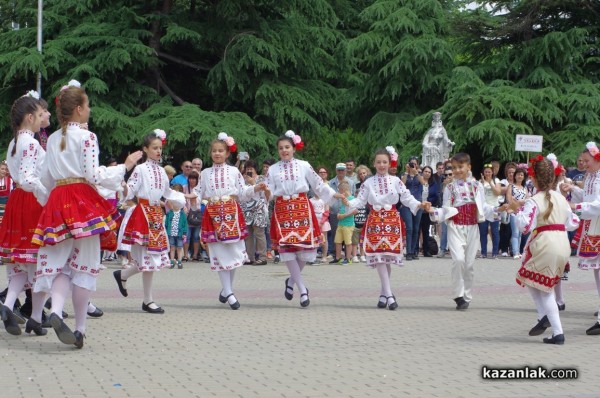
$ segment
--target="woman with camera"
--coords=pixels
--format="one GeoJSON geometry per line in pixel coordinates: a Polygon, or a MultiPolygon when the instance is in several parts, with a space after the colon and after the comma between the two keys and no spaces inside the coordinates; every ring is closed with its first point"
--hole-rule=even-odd
{"type": "MultiPolygon", "coordinates": [[[[405,223],[406,229],[406,260],[414,260],[418,259],[417,249],[420,226],[420,222],[423,212],[420,208],[414,216],[409,208],[403,206],[400,210],[401,216],[405,223]]],[[[425,182],[420,174],[418,159],[415,157],[411,157],[406,165],[406,172],[402,175],[401,180],[414,198],[420,202],[423,200],[423,185],[425,182]]]]}

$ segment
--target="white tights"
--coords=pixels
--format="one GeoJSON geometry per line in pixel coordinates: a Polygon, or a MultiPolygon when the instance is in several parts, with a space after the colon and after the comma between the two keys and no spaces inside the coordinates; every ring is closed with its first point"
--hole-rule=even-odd
{"type": "Polygon", "coordinates": [[[292,287],[296,284],[300,293],[303,294],[308,292],[303,282],[302,278],[301,273],[306,263],[297,259],[293,259],[285,262],[288,269],[290,273],[290,277],[288,282],[288,286],[292,287]]]}
{"type": "MultiPolygon", "coordinates": [[[[225,297],[227,297],[233,293],[233,284],[235,272],[235,268],[231,270],[218,271],[219,278],[222,286],[222,290],[221,294],[225,297]]],[[[228,298],[229,304],[234,304],[236,300],[235,295],[228,298]]]]}
{"type": "Polygon", "coordinates": [[[532,287],[528,286],[528,290],[533,299],[536,306],[538,317],[540,320],[543,316],[547,316],[552,328],[553,336],[563,334],[563,331],[560,319],[559,312],[556,302],[553,289],[547,293],[532,287]]]}
{"type": "Polygon", "coordinates": [[[75,315],[75,329],[85,334],[86,324],[87,310],[91,291],[73,284],[72,286],[70,277],[64,274],[59,274],[53,281],[51,294],[52,302],[52,307],[51,312],[62,318],[62,310],[63,312],[65,302],[71,288],[72,288],[72,299],[75,315]]]}
{"type": "Polygon", "coordinates": [[[133,267],[128,268],[121,271],[121,279],[124,286],[129,277],[142,272],[142,278],[144,294],[144,303],[147,304],[153,302],[152,286],[153,282],[153,276],[154,272],[149,271],[145,272],[140,271],[137,267],[133,266],[133,267]]]}

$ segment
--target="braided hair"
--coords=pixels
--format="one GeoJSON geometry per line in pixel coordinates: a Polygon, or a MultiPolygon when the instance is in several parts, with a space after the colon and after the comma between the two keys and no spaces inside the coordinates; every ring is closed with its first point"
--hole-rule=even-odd
{"type": "Polygon", "coordinates": [[[56,110],[57,117],[61,127],[62,134],[60,146],[60,150],[64,151],[66,147],[67,124],[72,120],[75,109],[79,106],[83,107],[87,98],[86,91],[79,87],[70,86],[60,91],[58,98],[56,110]]]}
{"type": "Polygon", "coordinates": [[[548,220],[553,209],[553,204],[551,200],[550,190],[553,189],[555,182],[554,167],[552,162],[548,159],[544,159],[534,163],[532,167],[534,170],[536,183],[539,191],[545,191],[545,198],[548,202],[548,207],[546,211],[543,216],[544,220],[548,220]]]}
{"type": "Polygon", "coordinates": [[[18,137],[18,133],[19,129],[25,118],[29,114],[34,114],[40,106],[39,100],[33,97],[29,96],[23,96],[14,101],[11,110],[11,127],[13,131],[14,145],[11,152],[11,156],[15,156],[16,150],[18,137]]]}

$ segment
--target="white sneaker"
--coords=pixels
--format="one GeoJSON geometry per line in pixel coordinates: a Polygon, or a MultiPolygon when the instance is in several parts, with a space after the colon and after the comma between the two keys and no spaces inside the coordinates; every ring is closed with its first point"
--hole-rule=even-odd
{"type": "Polygon", "coordinates": [[[356,256],[355,255],[352,259],[352,263],[359,263],[360,261],[360,259],[356,256]]]}
{"type": "Polygon", "coordinates": [[[521,255],[519,254],[516,255],[515,254],[513,258],[516,259],[520,259],[521,257],[521,255]]]}
{"type": "Polygon", "coordinates": [[[504,252],[500,255],[503,257],[508,257],[508,253],[506,252],[504,252]]]}
{"type": "Polygon", "coordinates": [[[367,256],[361,256],[360,258],[361,262],[365,263],[367,262],[366,257],[367,256]]]}

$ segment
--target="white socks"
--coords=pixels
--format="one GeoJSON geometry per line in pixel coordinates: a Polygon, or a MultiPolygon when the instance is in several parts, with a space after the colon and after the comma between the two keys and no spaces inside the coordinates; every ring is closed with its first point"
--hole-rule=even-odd
{"type": "MultiPolygon", "coordinates": [[[[16,300],[18,296],[23,290],[24,287],[27,282],[27,278],[28,276],[26,272],[19,272],[21,273],[14,274],[9,281],[7,293],[4,303],[4,305],[12,311],[16,300]]],[[[11,266],[7,264],[6,266],[11,266]]]]}
{"type": "Polygon", "coordinates": [[[379,275],[381,283],[381,295],[388,297],[392,296],[391,288],[390,283],[390,275],[388,271],[388,267],[384,264],[376,264],[377,271],[379,275]]]}
{"type": "Polygon", "coordinates": [[[154,272],[142,272],[143,289],[144,293],[144,303],[148,304],[154,301],[153,299],[152,290],[153,276],[154,272]]]}

